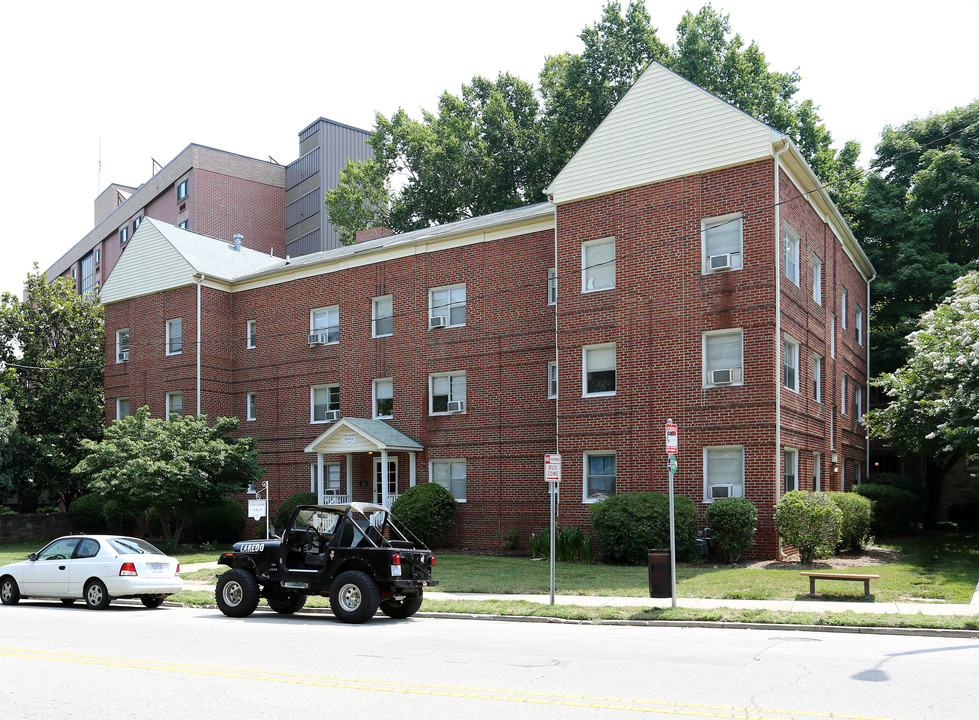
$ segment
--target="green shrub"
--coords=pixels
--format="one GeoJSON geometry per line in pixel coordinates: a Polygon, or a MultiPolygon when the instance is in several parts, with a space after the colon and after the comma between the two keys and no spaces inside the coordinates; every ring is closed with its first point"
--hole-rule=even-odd
{"type": "Polygon", "coordinates": [[[884,485],[901,489],[913,493],[918,497],[922,511],[920,514],[923,516],[923,510],[927,505],[928,497],[928,492],[926,486],[922,483],[914,479],[895,473],[876,473],[869,476],[865,481],[866,484],[884,485]]]}
{"type": "Polygon", "coordinates": [[[854,490],[861,495],[873,501],[872,529],[876,537],[890,537],[906,534],[912,530],[919,516],[920,508],[919,498],[913,493],[893,486],[866,483],[855,486],[854,490]]]}
{"type": "Polygon", "coordinates": [[[825,494],[797,490],[786,493],[777,504],[775,515],[776,531],[785,543],[797,548],[800,556],[800,562],[807,565],[812,563],[817,554],[833,554],[839,538],[842,512],[825,494]]]}
{"type": "Polygon", "coordinates": [[[443,546],[448,529],[455,523],[457,504],[449,490],[436,482],[428,482],[411,487],[396,499],[390,510],[397,520],[427,546],[433,548],[443,546]]]}
{"type": "Polygon", "coordinates": [[[520,526],[514,526],[510,531],[502,536],[501,540],[504,549],[511,552],[519,549],[521,534],[520,526]]]}
{"type": "Polygon", "coordinates": [[[248,519],[241,503],[229,497],[221,498],[214,504],[200,509],[194,517],[194,524],[198,541],[206,543],[211,542],[222,544],[232,544],[241,539],[248,519]]]}
{"type": "Polygon", "coordinates": [[[947,515],[948,519],[956,524],[959,529],[967,531],[972,531],[979,530],[979,500],[970,500],[972,501],[957,502],[950,505],[947,511],[947,515]]]}
{"type": "Polygon", "coordinates": [[[851,550],[856,552],[860,551],[870,535],[872,520],[872,502],[867,498],[857,493],[851,492],[826,492],[825,495],[841,510],[840,537],[837,546],[837,550],[851,550]]]}
{"type": "Polygon", "coordinates": [[[103,507],[103,514],[108,532],[128,535],[133,535],[136,530],[139,513],[125,507],[115,500],[108,500],[103,507]]]}
{"type": "MultiPolygon", "coordinates": [[[[555,560],[559,562],[580,562],[592,565],[594,552],[592,539],[590,535],[581,532],[579,528],[571,526],[557,529],[555,540],[555,560]]],[[[550,557],[550,532],[547,528],[537,533],[532,533],[530,537],[530,557],[534,559],[539,557],[545,559],[550,557]]]]}
{"type": "Polygon", "coordinates": [[[731,497],[714,500],[708,507],[705,513],[706,524],[711,528],[711,538],[724,554],[729,562],[737,562],[741,555],[750,548],[753,542],[757,517],[757,511],[753,503],[745,498],[731,497]]]}
{"type": "Polygon", "coordinates": [[[13,515],[17,513],[9,507],[5,505],[0,505],[0,516],[7,515],[13,515]]]}
{"type": "MultiPolygon", "coordinates": [[[[592,523],[604,556],[610,561],[636,565],[646,565],[649,549],[669,547],[669,501],[666,493],[652,492],[630,492],[613,496],[591,506],[592,523]]],[[[688,560],[694,555],[694,542],[697,525],[697,515],[695,503],[687,497],[675,495],[675,537],[677,560],[688,560]]]]}
{"type": "Polygon", "coordinates": [[[276,527],[281,531],[285,530],[297,506],[302,505],[315,505],[317,501],[317,497],[315,493],[307,491],[294,494],[289,497],[280,505],[276,521],[276,527]]]}
{"type": "Polygon", "coordinates": [[[91,493],[81,496],[71,503],[68,509],[69,519],[74,532],[92,534],[103,533],[108,529],[104,513],[105,499],[101,494],[91,493]]]}

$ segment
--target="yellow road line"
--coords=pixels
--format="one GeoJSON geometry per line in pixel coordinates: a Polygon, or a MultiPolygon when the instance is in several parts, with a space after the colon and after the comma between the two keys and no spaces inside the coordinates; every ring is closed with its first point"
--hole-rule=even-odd
{"type": "Polygon", "coordinates": [[[825,718],[835,720],[901,720],[899,718],[757,708],[645,700],[626,698],[526,691],[376,680],[302,674],[125,658],[41,651],[0,647],[0,655],[44,661],[131,668],[181,674],[212,676],[246,680],[380,692],[464,698],[519,703],[616,710],[731,720],[809,720],[813,718],[825,718]]]}

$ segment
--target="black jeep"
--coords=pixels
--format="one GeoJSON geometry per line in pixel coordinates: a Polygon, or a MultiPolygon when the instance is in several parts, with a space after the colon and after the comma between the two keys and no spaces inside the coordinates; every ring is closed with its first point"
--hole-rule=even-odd
{"type": "Polygon", "coordinates": [[[427,547],[399,526],[385,507],[365,503],[352,503],[348,505],[298,506],[280,539],[258,540],[236,543],[231,551],[222,554],[217,562],[232,568],[217,578],[216,605],[229,617],[246,617],[255,610],[261,597],[265,597],[270,608],[279,613],[290,614],[302,609],[309,594],[329,597],[332,612],[341,622],[360,623],[369,620],[378,609],[391,618],[406,618],[414,615],[422,604],[423,588],[438,585],[432,578],[434,557],[427,547]]]}

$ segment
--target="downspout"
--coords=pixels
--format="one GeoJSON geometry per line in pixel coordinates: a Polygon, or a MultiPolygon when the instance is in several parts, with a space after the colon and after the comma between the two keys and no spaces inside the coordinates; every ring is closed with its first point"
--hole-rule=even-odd
{"type": "Polygon", "coordinates": [[[197,278],[197,284],[196,301],[197,305],[196,324],[196,401],[197,415],[199,416],[203,414],[201,391],[201,342],[202,294],[201,287],[205,277],[202,273],[198,273],[193,277],[197,278]]]}
{"type": "MultiPolygon", "coordinates": [[[[783,344],[781,334],[781,305],[780,301],[781,289],[781,273],[780,262],[782,255],[781,224],[780,213],[780,155],[790,146],[787,136],[782,137],[783,146],[774,153],[774,235],[776,244],[774,261],[775,275],[775,334],[776,362],[775,385],[775,412],[776,492],[775,497],[779,499],[780,485],[781,421],[781,396],[782,382],[779,362],[783,351],[783,344]]],[[[787,556],[782,547],[781,539],[776,532],[777,550],[778,554],[783,561],[787,556]]]]}
{"type": "MultiPolygon", "coordinates": [[[[867,374],[865,386],[866,388],[866,394],[864,412],[870,409],[870,380],[871,376],[870,353],[870,319],[871,315],[870,306],[870,284],[878,277],[875,269],[872,275],[867,281],[866,302],[866,333],[865,337],[866,343],[866,360],[867,374]]],[[[865,428],[865,469],[861,481],[864,481],[870,475],[870,449],[869,436],[865,428]]]]}

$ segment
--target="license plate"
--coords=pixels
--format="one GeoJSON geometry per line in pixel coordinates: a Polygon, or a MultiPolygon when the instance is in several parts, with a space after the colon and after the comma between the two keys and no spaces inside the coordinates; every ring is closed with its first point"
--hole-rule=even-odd
{"type": "Polygon", "coordinates": [[[391,565],[391,573],[392,577],[397,577],[401,576],[401,565],[391,565]]]}
{"type": "Polygon", "coordinates": [[[151,574],[165,574],[168,568],[168,565],[163,563],[149,563],[148,566],[151,574]]]}

